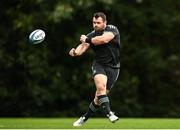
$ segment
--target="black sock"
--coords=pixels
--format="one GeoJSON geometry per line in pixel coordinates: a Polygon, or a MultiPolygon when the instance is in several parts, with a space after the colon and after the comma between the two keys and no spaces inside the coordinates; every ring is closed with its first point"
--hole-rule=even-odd
{"type": "Polygon", "coordinates": [[[108,99],[107,95],[100,95],[99,97],[98,95],[98,99],[100,103],[100,105],[101,105],[103,109],[105,114],[108,115],[111,110],[110,110],[109,97],[108,99]]]}
{"type": "Polygon", "coordinates": [[[100,106],[97,105],[93,102],[95,101],[92,101],[89,106],[87,113],[86,112],[83,116],[85,117],[85,121],[89,119],[88,118],[92,115],[98,110],[100,106]]]}

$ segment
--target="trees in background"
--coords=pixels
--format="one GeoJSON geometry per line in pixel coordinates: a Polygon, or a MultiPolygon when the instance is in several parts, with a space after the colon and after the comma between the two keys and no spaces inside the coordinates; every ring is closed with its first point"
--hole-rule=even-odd
{"type": "Polygon", "coordinates": [[[121,34],[121,71],[119,79],[111,94],[112,107],[120,116],[149,117],[180,117],[179,102],[180,96],[179,92],[180,80],[179,37],[179,29],[180,17],[178,8],[180,4],[180,1],[171,0],[157,1],[153,0],[149,1],[137,0],[128,1],[124,0],[99,0],[95,1],[79,0],[73,1],[65,0],[57,1],[37,0],[35,1],[31,0],[27,1],[17,0],[11,1],[1,0],[0,5],[0,94],[0,116],[77,116],[86,110],[89,103],[93,98],[95,89],[91,75],[91,65],[93,54],[91,50],[81,57],[76,58],[72,58],[68,55],[68,51],[79,44],[79,37],[82,33],[85,34],[92,30],[91,19],[94,12],[101,11],[107,13],[108,23],[116,25],[119,29],[121,34]],[[38,28],[45,30],[46,34],[46,38],[44,42],[37,45],[28,44],[28,34],[38,28]]]}

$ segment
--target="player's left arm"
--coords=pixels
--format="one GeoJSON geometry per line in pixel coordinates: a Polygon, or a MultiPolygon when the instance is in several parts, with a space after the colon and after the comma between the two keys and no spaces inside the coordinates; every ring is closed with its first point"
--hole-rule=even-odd
{"type": "Polygon", "coordinates": [[[91,43],[95,45],[106,44],[110,42],[115,36],[113,33],[114,32],[104,32],[101,36],[97,36],[92,38],[91,41],[91,43]]]}

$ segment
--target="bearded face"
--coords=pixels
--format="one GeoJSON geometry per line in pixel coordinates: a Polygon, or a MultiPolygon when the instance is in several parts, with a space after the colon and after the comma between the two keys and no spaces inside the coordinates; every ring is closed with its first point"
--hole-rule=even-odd
{"type": "Polygon", "coordinates": [[[93,26],[94,30],[98,32],[99,31],[105,30],[104,29],[106,26],[106,21],[105,21],[100,17],[97,18],[93,17],[93,26]]]}

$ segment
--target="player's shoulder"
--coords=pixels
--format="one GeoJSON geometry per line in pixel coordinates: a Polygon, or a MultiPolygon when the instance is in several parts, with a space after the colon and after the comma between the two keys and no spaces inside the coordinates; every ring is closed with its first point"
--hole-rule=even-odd
{"type": "Polygon", "coordinates": [[[113,29],[117,29],[118,28],[114,25],[111,24],[107,25],[106,29],[108,30],[111,29],[109,30],[113,29]]]}
{"type": "Polygon", "coordinates": [[[105,32],[111,32],[115,35],[119,35],[119,31],[117,27],[114,25],[110,25],[112,24],[108,25],[107,25],[105,29],[105,32]]]}
{"type": "Polygon", "coordinates": [[[117,32],[115,33],[119,32],[117,27],[114,25],[109,24],[109,25],[106,26],[105,31],[110,32],[117,32]]]}

